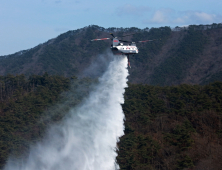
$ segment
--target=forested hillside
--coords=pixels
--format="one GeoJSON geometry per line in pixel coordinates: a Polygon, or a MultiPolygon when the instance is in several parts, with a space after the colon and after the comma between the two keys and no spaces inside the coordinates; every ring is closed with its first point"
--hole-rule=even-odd
{"type": "Polygon", "coordinates": [[[177,27],[173,29],[169,27],[151,28],[139,29],[135,27],[129,28],[105,28],[93,25],[81,29],[69,31],[31,49],[18,52],[14,54],[0,57],[0,75],[15,74],[23,74],[28,77],[33,74],[42,75],[46,72],[50,75],[61,75],[67,77],[74,75],[80,76],[91,63],[96,60],[98,55],[106,56],[112,41],[99,41],[91,42],[90,40],[95,38],[110,37],[110,33],[114,33],[115,36],[119,36],[133,33],[137,33],[124,39],[134,41],[152,39],[162,39],[158,41],[143,43],[137,43],[140,53],[130,58],[132,67],[129,79],[130,83],[140,83],[154,85],[175,85],[184,83],[193,84],[206,84],[218,80],[222,81],[222,24],[213,24],[211,25],[201,25],[197,26],[193,25],[185,28],[181,28],[177,27]]]}
{"type": "MultiPolygon", "coordinates": [[[[130,84],[125,93],[125,104],[121,105],[126,116],[125,125],[125,135],[120,139],[117,160],[122,170],[136,170],[159,169],[166,170],[183,169],[187,168],[197,170],[209,169],[218,170],[222,167],[222,126],[221,122],[222,114],[222,82],[216,82],[208,85],[183,85],[168,87],[170,86],[161,87],[157,86],[130,84]]],[[[22,154],[26,154],[30,145],[41,139],[49,125],[61,120],[66,112],[73,106],[77,104],[85,97],[89,94],[91,85],[98,81],[86,78],[80,79],[75,77],[67,78],[60,76],[51,76],[46,73],[42,76],[32,75],[28,79],[23,75],[14,76],[10,75],[0,77],[0,114],[1,118],[0,127],[0,134],[1,138],[0,147],[0,168],[1,170],[10,154],[20,159],[22,154]],[[61,107],[54,108],[55,103],[61,107]],[[73,92],[67,91],[69,89],[73,92]],[[66,103],[62,105],[58,104],[66,103]]]]}
{"type": "Polygon", "coordinates": [[[23,154],[25,154],[29,148],[30,144],[34,143],[40,139],[44,135],[46,130],[49,125],[61,120],[66,112],[67,113],[69,109],[77,104],[85,97],[86,97],[90,90],[90,85],[96,81],[87,78],[79,79],[75,77],[68,78],[60,76],[49,76],[46,72],[43,76],[33,75],[26,79],[24,75],[19,75],[15,76],[11,75],[5,76],[0,76],[0,115],[1,119],[0,124],[0,170],[2,168],[8,158],[9,154],[16,156],[18,159],[23,154]],[[55,108],[52,105],[58,104],[55,108]],[[57,106],[62,103],[63,105],[57,106]]]}
{"type": "Polygon", "coordinates": [[[215,83],[203,86],[197,85],[188,85],[184,84],[179,86],[163,87],[144,85],[136,85],[130,84],[125,94],[125,104],[123,105],[123,109],[126,116],[125,127],[125,134],[120,140],[117,160],[120,165],[121,169],[128,170],[140,170],[155,169],[172,170],[176,169],[211,170],[220,170],[222,166],[222,129],[221,125],[222,113],[222,82],[215,82],[215,83]]]}

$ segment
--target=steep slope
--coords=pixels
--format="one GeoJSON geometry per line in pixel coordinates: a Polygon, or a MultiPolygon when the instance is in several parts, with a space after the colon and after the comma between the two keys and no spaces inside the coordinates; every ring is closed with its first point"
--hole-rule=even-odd
{"type": "Polygon", "coordinates": [[[77,30],[69,31],[31,49],[18,52],[14,54],[0,57],[0,75],[15,74],[24,74],[27,76],[34,74],[42,75],[45,72],[51,75],[62,75],[68,77],[75,75],[79,76],[97,57],[100,53],[106,55],[111,43],[110,41],[101,41],[91,42],[90,40],[95,38],[110,37],[109,33],[113,33],[117,36],[133,33],[138,33],[124,39],[134,41],[150,39],[160,39],[162,40],[145,43],[137,43],[140,53],[130,58],[132,67],[129,71],[130,73],[129,81],[133,83],[139,83],[157,85],[173,85],[186,83],[191,84],[204,84],[218,80],[222,80],[222,32],[222,24],[213,24],[211,25],[201,25],[197,26],[193,25],[185,28],[176,28],[172,30],[168,27],[138,29],[134,27],[130,28],[110,28],[106,29],[95,25],[90,26],[77,30]]]}

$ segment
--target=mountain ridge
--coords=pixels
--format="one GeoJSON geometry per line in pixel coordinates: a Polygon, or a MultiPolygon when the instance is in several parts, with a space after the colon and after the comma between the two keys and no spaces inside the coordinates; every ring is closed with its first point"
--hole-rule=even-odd
{"type": "Polygon", "coordinates": [[[183,28],[177,27],[173,29],[169,27],[151,28],[140,29],[135,27],[129,28],[105,28],[93,25],[76,30],[69,31],[58,36],[58,37],[51,39],[46,42],[28,50],[23,50],[10,55],[0,57],[0,75],[15,74],[22,74],[29,76],[33,74],[42,75],[46,72],[51,75],[62,75],[68,77],[81,74],[97,57],[100,54],[107,55],[105,52],[109,47],[111,43],[108,41],[103,41],[91,42],[90,40],[95,38],[110,37],[109,33],[113,33],[117,36],[119,36],[131,33],[137,33],[124,39],[134,41],[149,39],[162,39],[159,41],[144,43],[138,43],[139,53],[132,57],[130,57],[132,69],[129,69],[130,74],[129,81],[132,83],[137,83],[166,86],[167,85],[174,85],[186,83],[189,84],[206,84],[218,80],[222,80],[222,67],[220,63],[222,62],[222,35],[222,24],[221,24],[203,25],[191,25],[183,28]]]}

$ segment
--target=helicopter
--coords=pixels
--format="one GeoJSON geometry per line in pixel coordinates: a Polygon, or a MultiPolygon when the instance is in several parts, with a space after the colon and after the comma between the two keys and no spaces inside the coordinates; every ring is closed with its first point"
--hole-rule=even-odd
{"type": "MultiPolygon", "coordinates": [[[[130,55],[134,55],[133,56],[139,52],[138,47],[137,49],[136,43],[148,42],[149,41],[155,41],[153,40],[147,40],[134,42],[122,40],[118,39],[120,38],[118,37],[115,37],[113,33],[111,33],[109,34],[113,37],[112,38],[108,38],[94,39],[90,41],[107,40],[109,39],[112,40],[112,44],[110,48],[114,55],[126,55],[128,60],[128,64],[129,68],[131,68],[129,59],[130,55]],[[124,43],[129,43],[127,44],[122,44],[124,43]]],[[[130,34],[122,36],[120,36],[120,37],[124,37],[136,34],[135,32],[134,34],[130,34]]],[[[155,40],[157,40],[156,38],[155,40]]]]}

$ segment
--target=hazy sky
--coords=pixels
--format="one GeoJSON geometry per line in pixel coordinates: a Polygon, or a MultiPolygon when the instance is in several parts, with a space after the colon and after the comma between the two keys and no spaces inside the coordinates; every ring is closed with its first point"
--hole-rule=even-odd
{"type": "Polygon", "coordinates": [[[194,24],[198,25],[203,24],[222,23],[222,0],[157,0],[153,1],[149,0],[72,0],[0,0],[0,55],[5,55],[10,54],[33,47],[69,30],[73,30],[90,25],[98,25],[106,28],[111,27],[139,27],[137,28],[168,26],[174,27],[194,24]]]}

